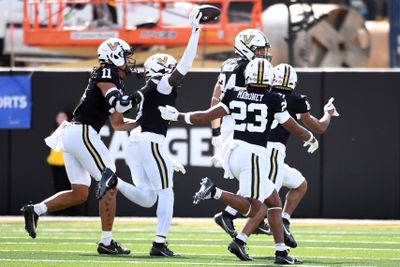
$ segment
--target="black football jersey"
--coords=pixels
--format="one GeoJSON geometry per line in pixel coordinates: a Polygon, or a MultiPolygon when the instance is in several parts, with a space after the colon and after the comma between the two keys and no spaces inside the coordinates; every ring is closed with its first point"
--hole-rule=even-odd
{"type": "Polygon", "coordinates": [[[82,123],[90,125],[98,132],[102,128],[110,114],[109,111],[111,107],[103,95],[101,89],[97,87],[97,83],[102,82],[115,84],[117,88],[121,90],[121,95],[124,88],[123,80],[119,77],[117,69],[112,67],[105,66],[101,66],[92,72],[89,81],[88,85],[78,105],[75,109],[73,115],[73,119],[82,123]]]}
{"type": "Polygon", "coordinates": [[[220,84],[222,93],[227,89],[228,89],[232,88],[236,86],[243,87],[245,86],[245,81],[244,72],[246,67],[249,62],[250,61],[240,58],[230,58],[223,62],[221,66],[221,70],[218,79],[218,83],[220,84]]]}
{"type": "MultiPolygon", "coordinates": [[[[297,121],[298,120],[297,115],[303,113],[309,112],[311,108],[308,99],[305,95],[299,95],[299,94],[282,91],[282,93],[278,93],[286,100],[287,104],[287,110],[292,117],[297,121]]],[[[271,132],[269,136],[269,141],[274,142],[279,142],[285,145],[290,137],[290,133],[278,123],[274,122],[271,132]]]]}
{"type": "Polygon", "coordinates": [[[175,86],[170,94],[166,95],[161,93],[157,90],[152,90],[146,97],[138,107],[137,120],[142,129],[142,132],[150,132],[158,134],[166,135],[170,122],[166,120],[162,119],[158,106],[167,106],[165,105],[176,106],[177,91],[175,86]]]}
{"type": "Polygon", "coordinates": [[[227,90],[222,97],[221,103],[229,109],[229,112],[235,121],[234,134],[234,139],[241,140],[255,145],[266,146],[272,122],[274,121],[274,114],[285,111],[286,104],[284,99],[280,95],[266,91],[252,91],[237,87],[231,90],[227,90]]]}

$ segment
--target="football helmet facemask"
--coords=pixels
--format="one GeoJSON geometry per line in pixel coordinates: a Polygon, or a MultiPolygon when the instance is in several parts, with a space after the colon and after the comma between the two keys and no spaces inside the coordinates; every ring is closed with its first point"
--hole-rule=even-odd
{"type": "Polygon", "coordinates": [[[287,64],[280,64],[274,67],[274,77],[272,85],[274,88],[279,89],[293,91],[295,88],[297,84],[297,74],[293,67],[291,65],[287,64]]]}
{"type": "Polygon", "coordinates": [[[237,34],[235,38],[235,53],[241,57],[250,61],[257,57],[270,59],[273,56],[269,52],[270,44],[267,38],[260,30],[254,29],[245,29],[237,34]],[[256,50],[260,50],[257,52],[256,54],[256,50]]]}
{"type": "Polygon", "coordinates": [[[123,40],[118,38],[109,38],[101,43],[98,48],[98,60],[100,64],[109,64],[115,66],[119,68],[126,66],[125,70],[127,74],[132,72],[134,70],[136,61],[132,58],[134,51],[132,47],[127,43],[123,40]]]}
{"type": "Polygon", "coordinates": [[[155,75],[156,74],[165,74],[172,73],[172,72],[175,68],[177,64],[177,62],[175,58],[167,54],[159,53],[157,53],[146,60],[144,64],[144,68],[145,78],[147,79],[155,75]]]}
{"type": "Polygon", "coordinates": [[[250,61],[246,67],[245,72],[245,85],[247,86],[264,88],[266,89],[270,86],[272,85],[274,73],[273,75],[273,68],[271,64],[267,59],[263,58],[256,58],[251,61],[250,61]]]}

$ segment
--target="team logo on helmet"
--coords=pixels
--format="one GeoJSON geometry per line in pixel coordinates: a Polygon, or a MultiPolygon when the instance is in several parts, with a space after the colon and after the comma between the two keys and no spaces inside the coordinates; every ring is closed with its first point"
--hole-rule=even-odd
{"type": "Polygon", "coordinates": [[[115,51],[117,48],[119,44],[118,42],[115,42],[111,43],[107,43],[108,47],[113,51],[115,51]]]}
{"type": "Polygon", "coordinates": [[[168,59],[168,57],[166,56],[162,57],[157,57],[157,61],[161,64],[164,65],[167,63],[168,59]]]}
{"type": "Polygon", "coordinates": [[[255,36],[253,35],[243,35],[243,40],[246,45],[249,45],[255,36]]]}

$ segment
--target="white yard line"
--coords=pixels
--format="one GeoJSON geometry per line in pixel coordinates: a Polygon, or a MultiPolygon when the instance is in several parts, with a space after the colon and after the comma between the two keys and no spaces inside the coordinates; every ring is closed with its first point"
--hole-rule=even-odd
{"type": "MultiPolygon", "coordinates": [[[[290,220],[295,224],[297,223],[306,224],[316,224],[353,225],[400,225],[400,220],[373,220],[365,219],[367,220],[345,219],[314,219],[294,219],[290,220]]],[[[39,219],[45,221],[69,221],[100,222],[100,217],[77,217],[73,216],[69,217],[57,216],[44,216],[39,219]]],[[[173,219],[173,223],[187,223],[189,224],[194,223],[205,224],[209,223],[215,225],[213,218],[185,218],[177,217],[173,219]]],[[[150,222],[155,223],[157,222],[155,217],[115,217],[116,222],[127,222],[148,223],[150,222]]],[[[23,222],[23,216],[0,216],[0,223],[11,222],[23,222]]],[[[246,220],[241,218],[242,219],[237,219],[237,222],[243,222],[246,220]]]]}
{"type": "MultiPolygon", "coordinates": [[[[396,242],[397,241],[355,241],[347,240],[349,241],[343,240],[304,240],[296,238],[296,241],[300,243],[329,243],[352,244],[363,244],[386,245],[400,245],[400,241],[396,242]]],[[[61,236],[57,237],[51,236],[41,237],[41,240],[45,239],[50,240],[84,240],[91,241],[95,239],[92,237],[72,237],[66,236],[68,237],[61,236]]],[[[196,238],[196,241],[212,242],[216,242],[227,241],[227,238],[196,238]]],[[[140,241],[146,241],[150,239],[147,237],[138,237],[124,238],[118,237],[118,241],[133,241],[131,240],[140,241]]],[[[0,236],[0,240],[20,239],[26,237],[16,236],[0,236]]],[[[171,242],[178,241],[193,241],[193,238],[177,238],[172,237],[169,239],[171,242]]],[[[267,242],[272,238],[272,236],[265,240],[255,240],[253,239],[249,241],[251,244],[267,242]]]]}

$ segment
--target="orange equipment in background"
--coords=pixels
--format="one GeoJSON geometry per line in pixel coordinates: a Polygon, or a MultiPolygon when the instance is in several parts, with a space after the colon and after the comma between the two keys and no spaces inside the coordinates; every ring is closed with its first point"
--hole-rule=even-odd
{"type": "MultiPolygon", "coordinates": [[[[232,45],[237,33],[246,28],[256,28],[261,29],[261,0],[210,0],[206,1],[192,0],[114,0],[118,11],[119,23],[112,26],[93,27],[89,24],[82,26],[66,25],[65,20],[65,14],[68,7],[75,5],[88,5],[92,6],[108,4],[108,0],[24,0],[24,19],[23,23],[24,35],[24,43],[33,46],[95,46],[105,39],[113,37],[121,38],[134,45],[151,46],[155,45],[176,46],[185,45],[191,33],[191,28],[188,22],[177,25],[166,20],[166,8],[176,7],[178,2],[185,5],[206,4],[214,5],[222,9],[219,21],[215,23],[202,25],[201,37],[199,43],[203,45],[232,45]],[[153,22],[134,25],[129,25],[130,16],[144,17],[148,16],[138,8],[136,13],[129,13],[135,4],[147,9],[151,7],[158,16],[153,22]],[[232,5],[242,4],[250,6],[247,18],[237,20],[231,10],[232,5]]],[[[187,19],[191,8],[182,11],[181,17],[187,19]]],[[[93,19],[90,15],[88,21],[93,19]]]]}

